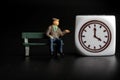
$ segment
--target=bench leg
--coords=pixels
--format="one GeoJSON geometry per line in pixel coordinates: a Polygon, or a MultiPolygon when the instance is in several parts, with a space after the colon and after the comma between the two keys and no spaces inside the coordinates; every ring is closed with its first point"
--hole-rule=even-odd
{"type": "Polygon", "coordinates": [[[25,56],[29,56],[29,48],[30,50],[29,46],[26,46],[25,49],[25,56]]]}

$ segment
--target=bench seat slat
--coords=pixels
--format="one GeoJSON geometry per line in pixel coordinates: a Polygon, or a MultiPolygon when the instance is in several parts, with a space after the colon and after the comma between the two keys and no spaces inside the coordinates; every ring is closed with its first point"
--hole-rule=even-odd
{"type": "Polygon", "coordinates": [[[37,38],[35,39],[43,38],[47,38],[47,35],[46,37],[45,33],[40,32],[42,33],[38,32],[34,33],[36,32],[23,32],[22,34],[22,38],[29,38],[33,39],[37,38]]]}
{"type": "MultiPolygon", "coordinates": [[[[44,45],[49,45],[49,43],[23,43],[24,46],[30,46],[41,45],[41,46],[44,45]]],[[[53,44],[56,45],[56,43],[53,44]]],[[[64,46],[64,43],[63,44],[64,46]]]]}
{"type": "Polygon", "coordinates": [[[48,43],[23,43],[24,46],[35,45],[48,45],[48,43]]]}

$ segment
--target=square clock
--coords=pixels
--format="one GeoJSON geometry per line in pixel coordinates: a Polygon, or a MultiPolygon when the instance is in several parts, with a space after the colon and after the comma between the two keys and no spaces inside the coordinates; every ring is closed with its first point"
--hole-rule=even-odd
{"type": "Polygon", "coordinates": [[[113,55],[115,54],[116,40],[116,23],[115,16],[113,15],[80,15],[76,16],[75,33],[75,44],[79,54],[81,54],[87,56],[104,56],[113,55]]]}

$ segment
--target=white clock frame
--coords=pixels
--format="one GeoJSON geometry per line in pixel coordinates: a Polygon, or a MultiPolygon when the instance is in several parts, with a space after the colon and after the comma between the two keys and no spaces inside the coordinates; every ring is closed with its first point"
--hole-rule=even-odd
{"type": "MultiPolygon", "coordinates": [[[[114,55],[115,53],[116,37],[116,29],[115,16],[113,15],[89,15],[91,16],[83,15],[78,15],[77,17],[76,15],[76,19],[75,32],[75,43],[76,47],[79,52],[77,53],[82,54],[88,56],[99,56],[110,55],[114,55]],[[89,25],[90,21],[91,22],[94,21],[98,21],[99,24],[99,22],[104,26],[108,26],[105,28],[109,31],[107,31],[109,34],[109,38],[107,46],[104,46],[106,47],[102,49],[97,51],[98,50],[90,50],[92,51],[86,49],[85,45],[83,45],[81,40],[80,38],[81,34],[81,30],[89,25]]],[[[89,33],[89,34],[86,35],[91,37],[85,39],[89,40],[87,41],[91,40],[92,42],[92,44],[99,44],[99,41],[97,42],[95,42],[92,36],[94,35],[92,33],[94,32],[90,33],[90,29],[89,31],[88,29],[89,33]]],[[[102,29],[100,29],[96,28],[98,29],[98,32],[102,29]]],[[[97,28],[99,25],[98,23],[97,28]]],[[[98,35],[100,36],[98,33],[97,34],[98,35]]],[[[92,25],[91,27],[93,27],[92,25]]],[[[97,41],[97,39],[95,40],[97,41]]]]}

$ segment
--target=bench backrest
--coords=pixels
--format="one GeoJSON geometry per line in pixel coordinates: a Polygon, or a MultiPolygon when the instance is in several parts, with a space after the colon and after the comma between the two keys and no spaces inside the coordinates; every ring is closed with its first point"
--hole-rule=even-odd
{"type": "Polygon", "coordinates": [[[34,39],[41,38],[47,38],[47,37],[44,32],[23,32],[22,34],[22,38],[29,38],[33,39],[34,37],[34,39]]]}

